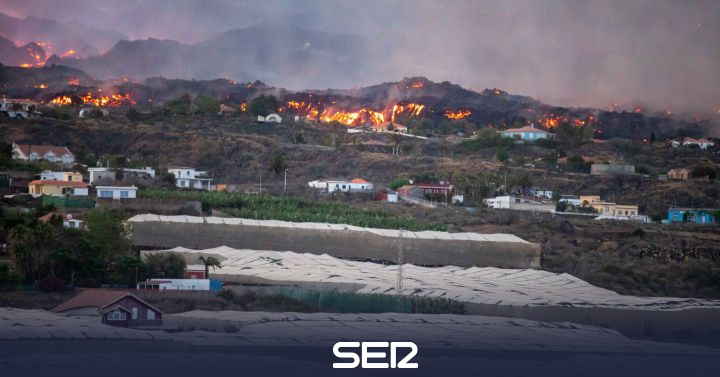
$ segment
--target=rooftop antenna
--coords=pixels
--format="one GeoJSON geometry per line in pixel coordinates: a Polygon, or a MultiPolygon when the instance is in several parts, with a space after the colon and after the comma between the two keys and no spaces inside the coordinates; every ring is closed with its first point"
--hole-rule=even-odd
{"type": "Polygon", "coordinates": [[[404,230],[400,228],[399,237],[397,261],[398,265],[397,271],[396,292],[396,312],[401,314],[402,304],[403,278],[404,251],[403,236],[404,230]]]}

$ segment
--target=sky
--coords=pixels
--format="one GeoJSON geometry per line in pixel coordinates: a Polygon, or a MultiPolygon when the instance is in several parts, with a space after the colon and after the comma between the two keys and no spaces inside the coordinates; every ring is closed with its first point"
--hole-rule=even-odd
{"type": "MultiPolygon", "coordinates": [[[[93,0],[0,0],[0,11],[16,16],[46,18],[66,23],[77,22],[94,28],[118,31],[132,39],[158,38],[196,43],[230,29],[248,27],[261,22],[288,23],[307,29],[356,35],[363,40],[364,69],[350,81],[341,77],[331,78],[330,82],[338,87],[365,86],[412,76],[425,76],[434,81],[450,81],[475,90],[497,87],[515,94],[529,95],[550,104],[607,108],[613,103],[641,105],[658,110],[720,112],[720,0],[683,1],[677,0],[507,0],[503,1],[437,0],[367,0],[363,1],[327,0],[93,0]]],[[[287,83],[316,87],[313,83],[287,79],[287,83]]],[[[272,85],[284,86],[281,78],[272,85]]]]}

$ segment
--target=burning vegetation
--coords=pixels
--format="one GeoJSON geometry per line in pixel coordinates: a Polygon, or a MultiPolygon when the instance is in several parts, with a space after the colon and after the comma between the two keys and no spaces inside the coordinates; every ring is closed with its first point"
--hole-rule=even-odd
{"type": "Polygon", "coordinates": [[[337,106],[335,102],[328,105],[321,103],[291,100],[286,103],[286,108],[281,107],[277,110],[280,112],[288,111],[306,117],[310,119],[328,123],[335,121],[349,126],[376,125],[383,124],[388,120],[395,122],[397,118],[401,116],[412,117],[420,117],[426,105],[411,102],[403,103],[397,103],[382,109],[373,109],[369,107],[365,107],[355,110],[348,110],[337,106]]]}
{"type": "Polygon", "coordinates": [[[135,105],[136,103],[131,94],[114,94],[107,96],[88,92],[87,94],[77,97],[74,101],[73,97],[66,95],[57,96],[50,101],[51,104],[62,106],[77,104],[87,105],[97,107],[117,107],[122,106],[135,105]]]}
{"type": "Polygon", "coordinates": [[[444,116],[449,119],[454,120],[458,120],[463,119],[471,115],[473,113],[469,110],[463,109],[464,110],[459,110],[455,111],[451,110],[447,110],[444,112],[444,116]]]}

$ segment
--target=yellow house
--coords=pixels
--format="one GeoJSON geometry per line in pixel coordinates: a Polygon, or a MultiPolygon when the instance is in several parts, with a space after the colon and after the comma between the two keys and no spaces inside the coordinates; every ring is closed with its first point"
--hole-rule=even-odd
{"type": "Polygon", "coordinates": [[[63,172],[63,181],[72,182],[82,182],[83,180],[82,174],[77,172],[63,172]]]}
{"type": "Polygon", "coordinates": [[[583,205],[587,202],[589,204],[595,202],[599,202],[601,201],[600,196],[594,195],[581,195],[580,197],[579,195],[580,204],[583,205]]]}
{"type": "Polygon", "coordinates": [[[589,204],[589,206],[593,208],[600,214],[606,216],[635,216],[639,215],[638,205],[625,205],[608,202],[597,201],[589,204]]]}
{"type": "Polygon", "coordinates": [[[30,194],[57,196],[71,195],[82,196],[88,196],[88,191],[87,186],[84,182],[48,180],[36,180],[29,183],[28,189],[30,194]]]}
{"type": "Polygon", "coordinates": [[[635,216],[639,215],[639,210],[637,205],[625,205],[617,204],[615,207],[614,211],[614,215],[617,216],[635,216]]]}

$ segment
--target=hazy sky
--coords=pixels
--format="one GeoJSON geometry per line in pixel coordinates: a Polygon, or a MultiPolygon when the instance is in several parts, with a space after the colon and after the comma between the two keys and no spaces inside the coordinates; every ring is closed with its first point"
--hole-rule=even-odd
{"type": "MultiPolygon", "coordinates": [[[[230,29],[250,26],[259,22],[290,23],[309,29],[356,34],[365,40],[367,66],[358,82],[345,82],[339,77],[333,82],[342,87],[359,86],[421,75],[436,81],[448,80],[473,89],[499,87],[512,93],[529,95],[552,104],[592,106],[606,108],[612,102],[642,103],[658,109],[720,111],[720,1],[642,0],[563,0],[447,1],[371,0],[367,1],[283,0],[107,0],[0,0],[0,11],[21,17],[30,16],[80,23],[97,28],[116,30],[135,39],[151,37],[172,39],[193,43],[230,29]]],[[[283,86],[282,81],[270,84],[283,86]]]]}

